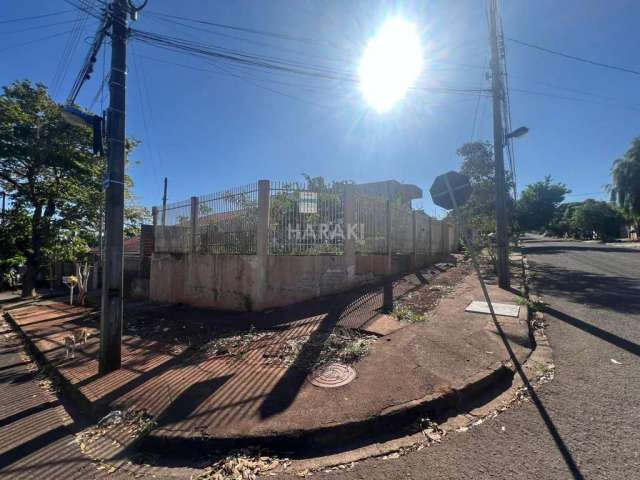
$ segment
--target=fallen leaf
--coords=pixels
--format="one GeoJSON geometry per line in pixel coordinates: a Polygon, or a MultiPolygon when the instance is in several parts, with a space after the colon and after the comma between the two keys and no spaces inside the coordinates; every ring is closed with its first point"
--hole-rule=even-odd
{"type": "Polygon", "coordinates": [[[611,362],[614,364],[618,365],[622,365],[622,363],[612,358],[611,357],[611,362]]]}

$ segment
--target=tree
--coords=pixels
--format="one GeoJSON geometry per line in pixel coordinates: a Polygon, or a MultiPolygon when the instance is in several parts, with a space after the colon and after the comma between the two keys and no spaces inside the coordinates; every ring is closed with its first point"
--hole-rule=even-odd
{"type": "Polygon", "coordinates": [[[29,244],[30,238],[30,217],[27,211],[19,205],[14,204],[5,212],[4,223],[0,229],[0,289],[11,284],[14,278],[13,274],[17,273],[26,261],[24,254],[29,244]]]}
{"type": "MultiPolygon", "coordinates": [[[[69,125],[61,119],[61,108],[49,97],[45,86],[24,80],[3,88],[3,93],[0,97],[0,185],[8,194],[13,205],[18,205],[29,217],[29,241],[22,251],[26,265],[23,281],[23,296],[34,295],[37,275],[49,256],[60,250],[63,256],[74,256],[88,250],[88,245],[96,243],[96,233],[100,215],[104,161],[92,153],[92,135],[89,129],[69,125]]],[[[135,146],[136,142],[128,141],[129,150],[135,146]]]]}
{"type": "Polygon", "coordinates": [[[594,234],[599,239],[604,241],[619,236],[624,220],[618,211],[606,202],[588,199],[574,209],[571,216],[570,224],[574,230],[574,234],[582,238],[593,238],[594,234]]]}
{"type": "MultiPolygon", "coordinates": [[[[472,188],[471,196],[465,205],[460,209],[465,221],[475,230],[481,234],[487,234],[496,231],[496,196],[495,163],[491,144],[482,142],[471,142],[462,146],[456,153],[464,160],[459,171],[469,177],[472,188]]],[[[511,196],[507,194],[507,214],[511,224],[513,223],[514,202],[511,196]]],[[[514,182],[509,174],[505,180],[507,192],[511,190],[514,182]]]]}
{"type": "Polygon", "coordinates": [[[635,225],[636,231],[640,231],[640,136],[633,140],[631,145],[623,157],[614,161],[611,173],[612,175],[612,184],[609,188],[611,195],[611,200],[618,204],[635,225]]]}
{"type": "Polygon", "coordinates": [[[565,197],[570,191],[564,183],[553,183],[551,176],[546,176],[544,180],[536,182],[527,186],[522,192],[517,204],[516,208],[518,224],[521,230],[546,230],[549,226],[559,205],[563,202],[565,197]]]}

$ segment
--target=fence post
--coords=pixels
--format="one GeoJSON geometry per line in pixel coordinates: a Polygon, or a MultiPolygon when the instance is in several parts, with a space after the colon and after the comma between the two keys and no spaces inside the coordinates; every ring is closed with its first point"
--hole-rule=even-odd
{"type": "Polygon", "coordinates": [[[416,229],[416,211],[412,209],[412,268],[417,268],[417,260],[416,229]]]}
{"type": "Polygon", "coordinates": [[[428,234],[427,238],[428,240],[427,249],[428,261],[431,262],[432,252],[432,217],[428,216],[428,234]]]}
{"type": "Polygon", "coordinates": [[[198,197],[192,196],[191,199],[191,211],[190,220],[191,228],[190,226],[191,246],[191,252],[196,254],[197,250],[197,231],[198,227],[199,205],[199,201],[198,197]]]}
{"type": "MultiPolygon", "coordinates": [[[[392,251],[391,232],[392,228],[391,215],[392,213],[390,200],[386,200],[386,245],[387,249],[386,268],[386,272],[389,277],[392,273],[392,251]]],[[[393,282],[391,278],[386,278],[383,289],[383,310],[390,313],[393,309],[393,282]]]]}
{"type": "Polygon", "coordinates": [[[155,228],[157,226],[158,216],[158,208],[154,206],[153,208],[152,206],[152,223],[155,228]]]}
{"type": "Polygon", "coordinates": [[[270,195],[270,180],[259,180],[258,185],[258,201],[256,247],[256,277],[253,292],[252,306],[259,310],[262,308],[267,284],[267,277],[269,246],[270,195]]]}
{"type": "Polygon", "coordinates": [[[349,234],[354,232],[353,227],[355,223],[355,215],[356,203],[353,186],[347,184],[344,191],[343,216],[343,232],[344,236],[343,247],[343,258],[348,280],[354,279],[356,271],[356,243],[354,238],[349,234]]]}

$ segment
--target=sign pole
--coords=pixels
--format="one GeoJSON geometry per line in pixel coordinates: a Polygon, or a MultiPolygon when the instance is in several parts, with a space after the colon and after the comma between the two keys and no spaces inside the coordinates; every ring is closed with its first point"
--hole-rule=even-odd
{"type": "Polygon", "coordinates": [[[483,294],[488,306],[490,313],[495,324],[498,325],[498,321],[485,283],[480,268],[475,249],[475,247],[470,240],[466,229],[464,225],[462,214],[458,207],[457,201],[455,197],[454,192],[446,174],[443,177],[451,201],[455,211],[458,213],[458,220],[462,233],[463,241],[470,254],[473,266],[481,286],[483,294]]]}

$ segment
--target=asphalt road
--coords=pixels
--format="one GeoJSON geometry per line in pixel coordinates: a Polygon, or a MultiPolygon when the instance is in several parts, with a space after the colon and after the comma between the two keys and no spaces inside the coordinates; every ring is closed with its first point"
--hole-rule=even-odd
{"type": "Polygon", "coordinates": [[[553,349],[556,372],[555,379],[539,388],[540,409],[530,402],[506,411],[494,419],[466,432],[449,434],[441,444],[394,459],[371,459],[357,464],[351,471],[317,474],[313,478],[382,479],[516,478],[521,479],[563,479],[568,478],[629,479],[640,478],[640,252],[590,243],[531,240],[525,244],[534,275],[534,285],[549,305],[546,314],[548,336],[553,349]]]}

